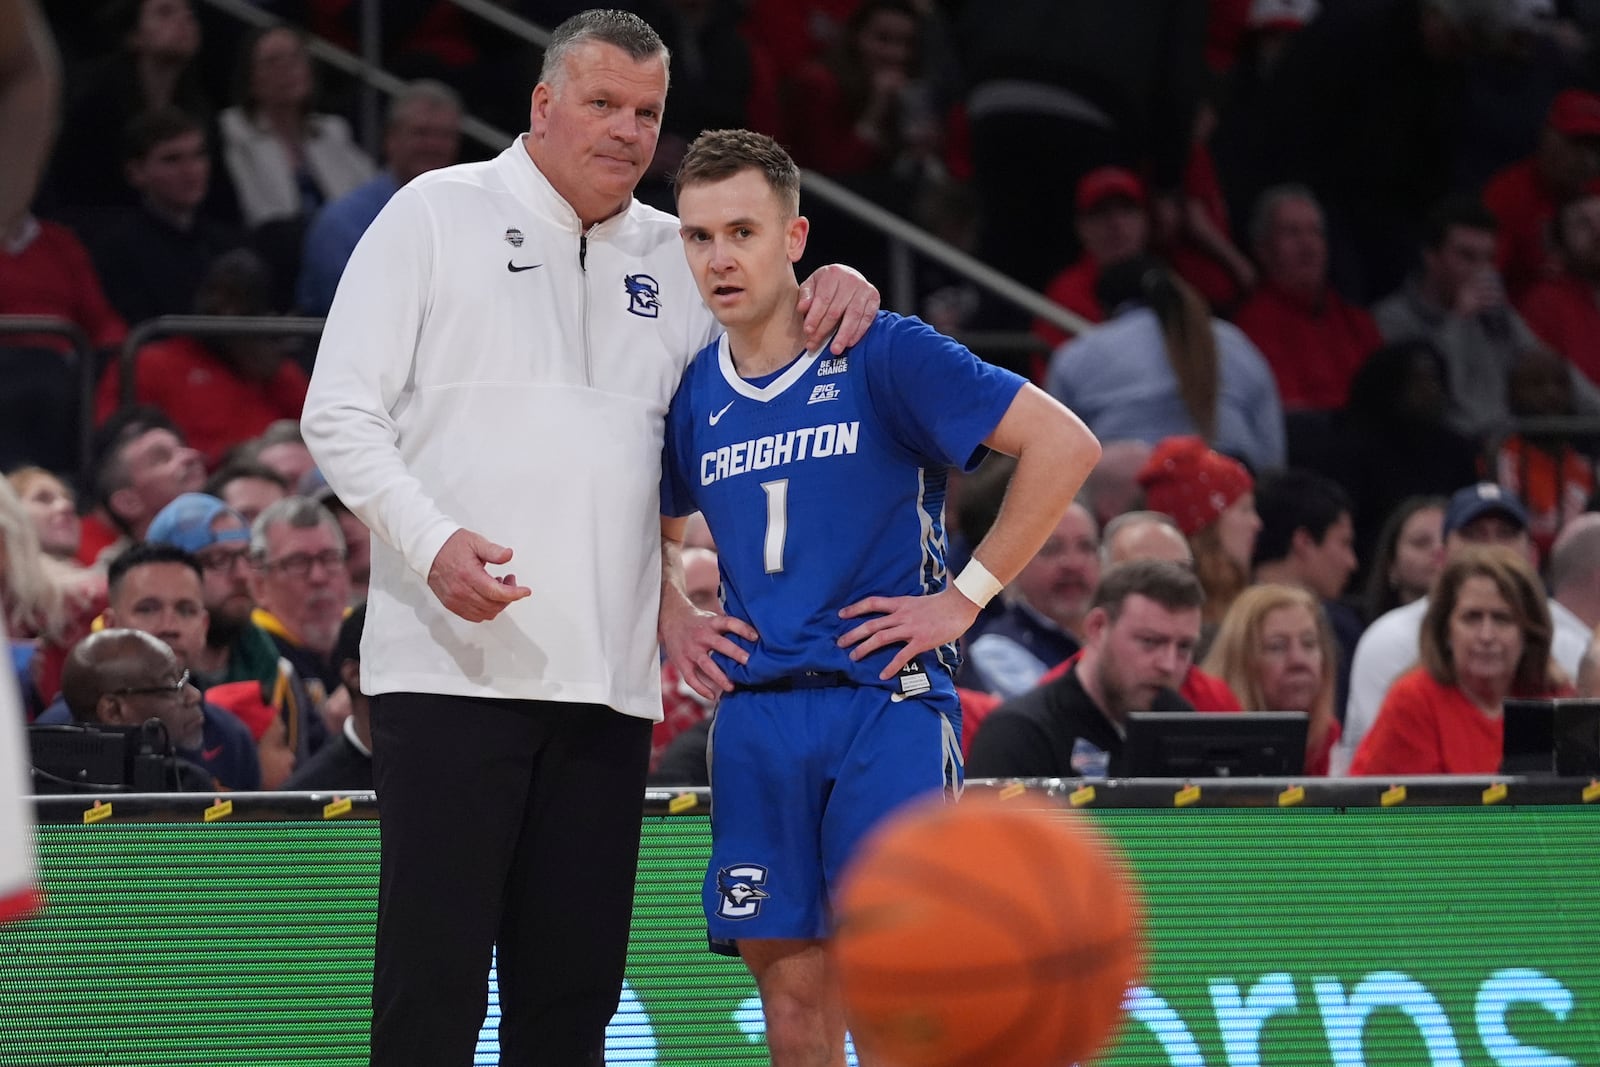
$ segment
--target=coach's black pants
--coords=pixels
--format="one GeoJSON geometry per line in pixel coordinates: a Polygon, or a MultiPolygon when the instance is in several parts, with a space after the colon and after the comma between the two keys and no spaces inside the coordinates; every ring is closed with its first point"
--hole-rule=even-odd
{"type": "Polygon", "coordinates": [[[379,1067],[468,1067],[485,1014],[491,950],[498,951],[501,1063],[509,1067],[586,1067],[603,1064],[604,1029],[618,1006],[625,965],[652,723],[597,706],[545,701],[507,701],[402,693],[376,697],[372,717],[375,783],[380,814],[381,870],[374,983],[371,1065],[379,1067]]]}

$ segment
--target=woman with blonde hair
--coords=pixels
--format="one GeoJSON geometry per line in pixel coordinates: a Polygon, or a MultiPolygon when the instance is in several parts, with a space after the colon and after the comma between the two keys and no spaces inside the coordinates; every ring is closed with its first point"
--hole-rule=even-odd
{"type": "Polygon", "coordinates": [[[1235,600],[1221,623],[1202,669],[1225,680],[1246,710],[1303,711],[1308,715],[1305,773],[1326,776],[1332,747],[1341,734],[1334,710],[1337,651],[1331,627],[1315,595],[1302,587],[1279,584],[1265,584],[1245,589],[1235,600]]]}
{"type": "Polygon", "coordinates": [[[1350,767],[1351,775],[1492,774],[1499,770],[1503,749],[1503,706],[1508,697],[1543,698],[1572,695],[1573,688],[1551,661],[1552,622],[1547,599],[1537,575],[1522,555],[1501,545],[1459,549],[1441,573],[1431,591],[1420,635],[1420,665],[1396,680],[1386,694],[1372,728],[1362,740],[1350,767]]]}

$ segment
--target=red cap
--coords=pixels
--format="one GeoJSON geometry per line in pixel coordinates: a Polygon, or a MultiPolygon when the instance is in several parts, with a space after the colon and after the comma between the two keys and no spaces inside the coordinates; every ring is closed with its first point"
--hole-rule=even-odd
{"type": "Polygon", "coordinates": [[[1172,516],[1185,535],[1191,536],[1215,522],[1224,510],[1240,497],[1253,490],[1253,479],[1245,467],[1237,461],[1214,451],[1198,436],[1167,437],[1158,444],[1136,478],[1145,491],[1147,508],[1172,516]]]}
{"type": "Polygon", "coordinates": [[[1557,95],[1547,115],[1546,123],[1558,132],[1569,137],[1600,137],[1600,95],[1580,90],[1565,90],[1557,95]]]}
{"type": "Polygon", "coordinates": [[[1144,184],[1133,172],[1120,167],[1106,166],[1091,171],[1081,178],[1076,189],[1076,211],[1081,214],[1089,212],[1100,206],[1106,200],[1117,197],[1129,200],[1140,206],[1145,205],[1146,195],[1144,184]]]}

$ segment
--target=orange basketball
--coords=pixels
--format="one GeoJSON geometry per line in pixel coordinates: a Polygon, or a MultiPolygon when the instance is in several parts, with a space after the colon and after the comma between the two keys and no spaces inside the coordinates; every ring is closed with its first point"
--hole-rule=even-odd
{"type": "Polygon", "coordinates": [[[1131,882],[1109,845],[1083,817],[1063,806],[1041,811],[1035,798],[1001,801],[992,794],[970,794],[956,805],[937,797],[911,804],[871,833],[845,872],[835,904],[835,933],[831,943],[851,1031],[865,1061],[884,1067],[1055,1067],[1088,1062],[1106,1044],[1120,1019],[1125,990],[1139,976],[1142,953],[1139,911],[1131,882]]]}

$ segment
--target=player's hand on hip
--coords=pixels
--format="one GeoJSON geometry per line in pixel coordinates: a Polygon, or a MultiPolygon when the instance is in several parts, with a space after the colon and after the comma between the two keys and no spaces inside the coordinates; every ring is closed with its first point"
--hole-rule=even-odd
{"type": "Polygon", "coordinates": [[[748,663],[749,653],[732,639],[732,634],[754,643],[758,638],[757,631],[746,621],[730,616],[702,611],[681,600],[677,606],[664,602],[658,626],[660,640],[664,651],[685,682],[702,697],[711,699],[733,690],[734,686],[714,660],[712,653],[716,652],[741,664],[748,663]]]}
{"type": "Polygon", "coordinates": [[[880,292],[857,271],[844,265],[832,264],[818,269],[801,285],[801,298],[796,308],[804,317],[803,329],[808,348],[813,348],[838,327],[831,349],[837,355],[859,341],[873,322],[880,306],[880,292]]]}
{"type": "Polygon", "coordinates": [[[531,595],[531,590],[516,583],[515,574],[497,577],[488,574],[485,564],[503,565],[512,559],[512,550],[494,543],[474,532],[463,528],[452,534],[439,551],[430,568],[427,580],[431,591],[448,610],[467,621],[480,622],[493,619],[509,604],[531,595]]]}
{"type": "Polygon", "coordinates": [[[850,659],[858,662],[878,649],[897,644],[904,645],[880,675],[880,680],[889,680],[917,655],[958,639],[977,618],[978,607],[952,587],[933,595],[894,597],[870,596],[839,611],[840,617],[847,619],[873,616],[838,639],[840,648],[852,648],[850,659]]]}

